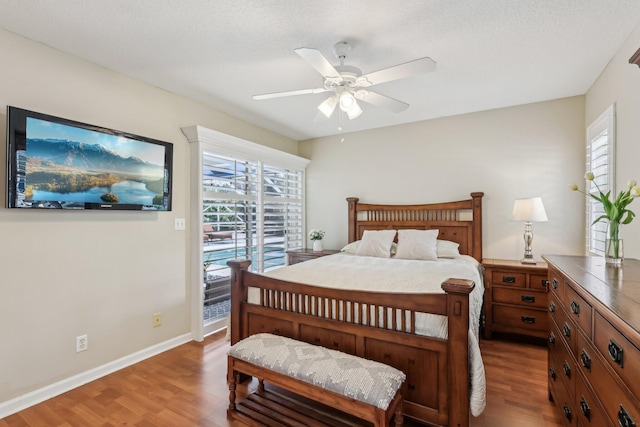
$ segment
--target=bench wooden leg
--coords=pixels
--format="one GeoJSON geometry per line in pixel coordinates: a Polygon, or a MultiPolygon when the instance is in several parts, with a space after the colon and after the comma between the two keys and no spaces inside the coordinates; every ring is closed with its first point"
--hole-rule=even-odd
{"type": "Polygon", "coordinates": [[[236,411],[236,388],[238,373],[234,369],[232,360],[229,356],[228,361],[227,380],[229,391],[229,404],[228,411],[236,411]]]}
{"type": "Polygon", "coordinates": [[[400,402],[395,411],[394,417],[395,427],[401,427],[403,424],[402,404],[402,402],[400,402]]]}

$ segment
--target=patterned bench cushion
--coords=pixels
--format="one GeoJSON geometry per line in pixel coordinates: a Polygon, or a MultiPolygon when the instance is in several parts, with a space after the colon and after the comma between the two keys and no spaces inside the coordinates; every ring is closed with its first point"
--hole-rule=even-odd
{"type": "Polygon", "coordinates": [[[264,333],[248,337],[232,346],[228,354],[233,357],[271,370],[377,407],[385,411],[406,377],[402,371],[384,364],[322,347],[275,335],[264,333]]]}

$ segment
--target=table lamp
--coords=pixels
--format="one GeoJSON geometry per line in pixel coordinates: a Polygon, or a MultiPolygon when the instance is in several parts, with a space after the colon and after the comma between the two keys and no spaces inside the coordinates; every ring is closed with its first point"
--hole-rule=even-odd
{"type": "Polygon", "coordinates": [[[534,197],[536,198],[517,199],[515,200],[512,213],[512,221],[524,221],[525,225],[524,237],[525,247],[524,257],[521,261],[522,264],[535,264],[536,262],[533,258],[531,244],[533,239],[532,226],[532,222],[546,222],[548,220],[541,197],[534,197]]]}

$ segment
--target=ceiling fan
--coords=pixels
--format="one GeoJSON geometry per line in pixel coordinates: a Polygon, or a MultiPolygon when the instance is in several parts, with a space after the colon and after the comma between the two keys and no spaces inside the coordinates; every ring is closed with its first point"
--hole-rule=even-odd
{"type": "Polygon", "coordinates": [[[363,75],[360,69],[353,66],[343,65],[347,54],[352,48],[348,42],[339,42],[334,47],[334,52],[341,64],[334,67],[318,50],[309,48],[299,48],[294,50],[299,56],[305,60],[323,76],[323,87],[265,94],[252,96],[256,100],[261,100],[288,96],[331,92],[330,96],[317,107],[326,117],[331,117],[337,106],[351,119],[357,118],[363,112],[357,101],[362,101],[397,113],[407,110],[409,104],[367,89],[371,86],[434,71],[436,67],[435,61],[428,57],[422,58],[363,75]]]}

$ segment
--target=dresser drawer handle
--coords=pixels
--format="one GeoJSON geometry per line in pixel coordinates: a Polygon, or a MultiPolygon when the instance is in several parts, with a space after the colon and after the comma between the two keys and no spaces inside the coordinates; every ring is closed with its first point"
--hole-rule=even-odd
{"type": "Polygon", "coordinates": [[[502,279],[503,282],[506,283],[514,283],[516,282],[516,278],[513,276],[503,276],[502,279]]]}
{"type": "Polygon", "coordinates": [[[578,316],[579,315],[580,307],[578,303],[574,301],[572,301],[571,304],[571,311],[574,315],[578,316]]]}
{"type": "Polygon", "coordinates": [[[570,422],[572,417],[571,411],[567,403],[566,402],[563,406],[563,412],[566,419],[570,422]]]}
{"type": "Polygon", "coordinates": [[[571,378],[571,370],[570,366],[569,366],[567,361],[565,360],[563,364],[563,371],[565,375],[569,378],[571,378]]]}
{"type": "Polygon", "coordinates": [[[558,289],[558,283],[557,279],[554,278],[552,281],[552,285],[553,289],[558,289]]]}
{"type": "Polygon", "coordinates": [[[556,373],[554,368],[552,367],[550,367],[549,370],[549,374],[551,379],[555,381],[556,377],[556,373]]]}
{"type": "Polygon", "coordinates": [[[523,302],[530,303],[535,303],[535,296],[527,295],[522,295],[521,297],[521,301],[523,302]]]}
{"type": "Polygon", "coordinates": [[[552,332],[551,331],[549,337],[549,341],[551,344],[555,344],[556,338],[554,333],[552,332]]]}
{"type": "Polygon", "coordinates": [[[522,323],[523,322],[529,324],[534,324],[535,322],[535,317],[533,316],[521,316],[522,323]]]}
{"type": "Polygon", "coordinates": [[[608,346],[608,352],[611,359],[613,361],[617,364],[622,368],[623,368],[623,349],[612,339],[610,339],[610,342],[608,346]]]}
{"type": "Polygon", "coordinates": [[[580,405],[580,409],[582,413],[589,422],[590,420],[590,408],[584,397],[585,396],[581,396],[580,405]]]}
{"type": "Polygon", "coordinates": [[[580,359],[582,366],[586,368],[589,371],[591,371],[591,359],[585,349],[582,349],[580,357],[580,359]]]}
{"type": "Polygon", "coordinates": [[[541,282],[541,286],[545,288],[547,288],[549,284],[549,280],[545,279],[542,279],[541,282]]]}
{"type": "Polygon", "coordinates": [[[552,314],[553,313],[556,311],[556,307],[554,302],[551,302],[549,305],[549,310],[552,314]]]}
{"type": "Polygon", "coordinates": [[[571,330],[570,326],[566,323],[564,323],[563,328],[563,332],[566,337],[569,338],[571,337],[571,330]]]}
{"type": "Polygon", "coordinates": [[[636,427],[636,424],[623,406],[624,405],[620,405],[620,409],[618,413],[618,421],[620,426],[623,427],[636,427]]]}

